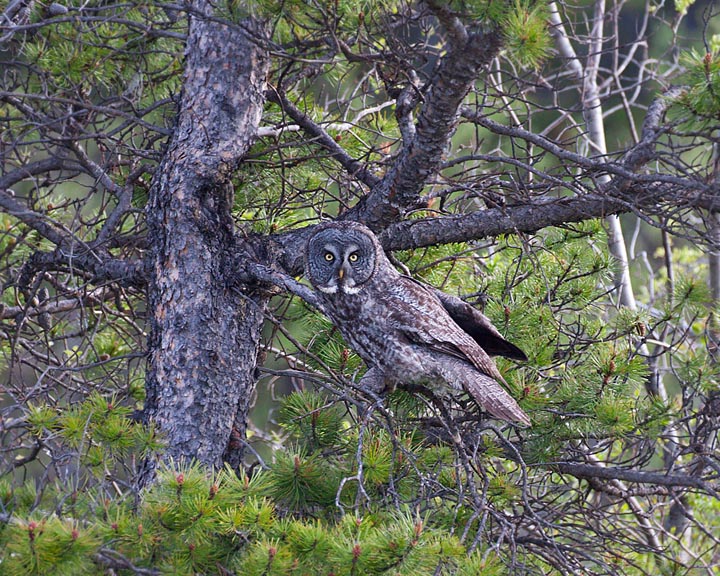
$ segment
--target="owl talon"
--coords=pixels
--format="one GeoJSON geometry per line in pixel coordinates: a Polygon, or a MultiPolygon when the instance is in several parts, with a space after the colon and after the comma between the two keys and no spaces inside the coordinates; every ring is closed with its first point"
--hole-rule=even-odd
{"type": "Polygon", "coordinates": [[[386,379],[382,372],[376,368],[370,368],[360,380],[358,384],[361,388],[379,395],[385,395],[394,389],[394,385],[391,385],[386,379]]]}

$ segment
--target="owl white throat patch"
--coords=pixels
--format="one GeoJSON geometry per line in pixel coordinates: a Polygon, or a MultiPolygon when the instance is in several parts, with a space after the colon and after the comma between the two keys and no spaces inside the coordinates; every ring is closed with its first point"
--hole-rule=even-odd
{"type": "MultiPolygon", "coordinates": [[[[356,295],[362,290],[361,286],[350,285],[346,284],[342,284],[340,289],[343,293],[351,295],[356,295]]],[[[337,294],[340,287],[336,284],[322,286],[318,285],[317,289],[323,293],[328,294],[337,294]]]]}
{"type": "Polygon", "coordinates": [[[338,292],[338,288],[337,284],[333,284],[335,285],[329,285],[323,286],[319,285],[318,284],[317,289],[323,293],[328,294],[334,294],[338,292]]]}

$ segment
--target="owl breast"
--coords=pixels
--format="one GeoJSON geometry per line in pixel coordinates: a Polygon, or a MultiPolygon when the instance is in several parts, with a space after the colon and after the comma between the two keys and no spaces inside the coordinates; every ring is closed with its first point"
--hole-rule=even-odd
{"type": "Polygon", "coordinates": [[[417,373],[422,364],[418,347],[410,343],[392,322],[391,315],[392,311],[383,298],[371,298],[368,294],[379,293],[390,293],[393,289],[381,278],[376,278],[356,294],[340,293],[324,296],[332,320],[347,342],[369,366],[379,366],[387,377],[398,382],[412,380],[409,375],[417,373]]]}

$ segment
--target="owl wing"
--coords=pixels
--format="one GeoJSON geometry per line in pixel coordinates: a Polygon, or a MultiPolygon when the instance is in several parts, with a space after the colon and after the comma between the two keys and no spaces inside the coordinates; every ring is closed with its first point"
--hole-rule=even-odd
{"type": "Polygon", "coordinates": [[[434,292],[423,285],[401,276],[387,291],[391,312],[389,316],[390,323],[411,341],[450,356],[442,370],[443,376],[452,387],[466,390],[479,405],[496,417],[531,425],[529,418],[516,402],[498,382],[506,384],[490,356],[482,349],[478,343],[455,322],[434,292]],[[469,361],[478,371],[462,368],[469,361]],[[461,363],[451,359],[460,359],[461,363]]]}
{"type": "Polygon", "coordinates": [[[465,332],[472,337],[481,348],[490,356],[502,356],[516,360],[527,361],[527,356],[520,348],[505,339],[487,317],[479,311],[459,298],[448,294],[432,286],[427,285],[407,276],[402,277],[417,284],[437,297],[454,322],[465,332]]]}
{"type": "Polygon", "coordinates": [[[527,356],[520,348],[503,338],[497,329],[485,315],[459,298],[452,296],[432,287],[428,287],[438,298],[445,309],[454,321],[482,347],[485,352],[492,356],[500,356],[523,361],[527,361],[527,356]]]}
{"type": "Polygon", "coordinates": [[[506,383],[488,353],[467,333],[454,321],[435,293],[410,278],[400,276],[397,283],[393,284],[388,290],[390,301],[390,322],[413,342],[424,344],[432,349],[469,362],[481,372],[503,383],[506,383]]]}

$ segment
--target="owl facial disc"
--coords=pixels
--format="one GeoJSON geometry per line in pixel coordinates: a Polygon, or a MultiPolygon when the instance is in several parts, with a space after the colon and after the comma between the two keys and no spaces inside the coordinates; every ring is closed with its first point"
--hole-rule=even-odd
{"type": "Polygon", "coordinates": [[[327,283],[323,285],[317,285],[318,290],[327,294],[334,294],[340,291],[347,294],[356,294],[362,289],[356,285],[354,276],[353,263],[357,262],[359,246],[352,244],[347,244],[339,253],[335,244],[326,244],[323,248],[325,252],[324,259],[331,264],[331,274],[327,283]]]}
{"type": "Polygon", "coordinates": [[[340,294],[357,295],[374,274],[377,261],[375,240],[366,229],[358,227],[357,229],[338,225],[327,225],[319,228],[315,235],[309,240],[306,252],[306,274],[315,288],[324,294],[335,295],[340,294]]]}

